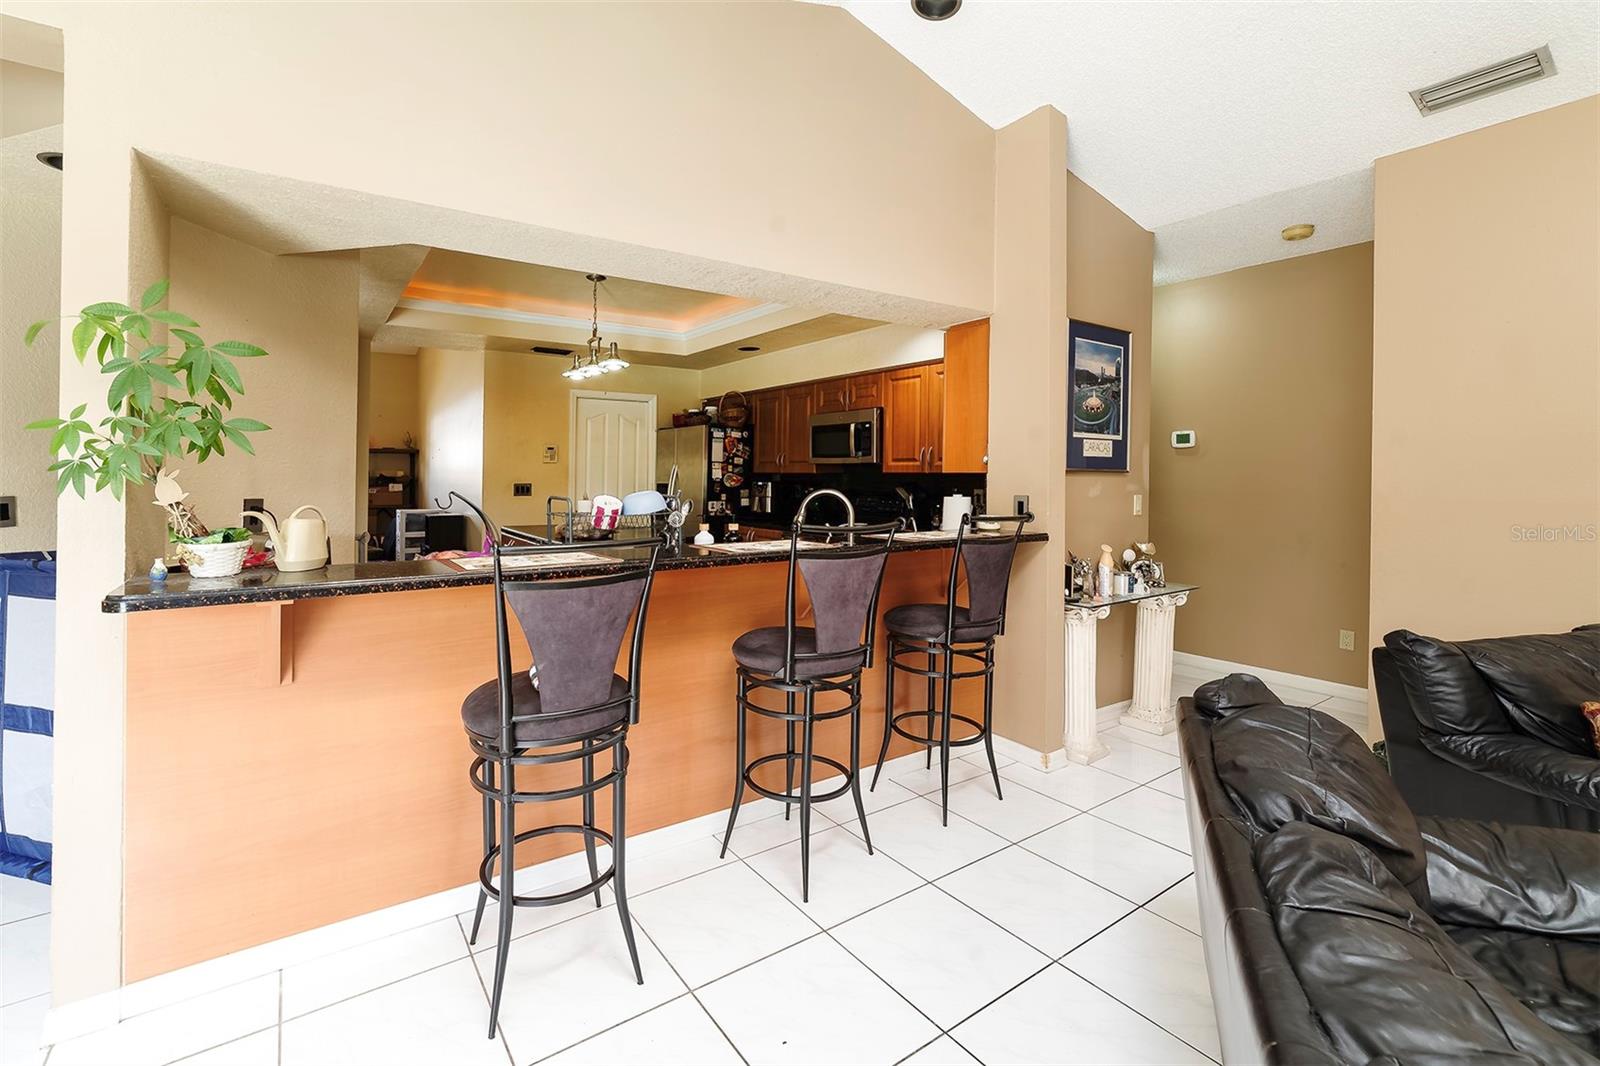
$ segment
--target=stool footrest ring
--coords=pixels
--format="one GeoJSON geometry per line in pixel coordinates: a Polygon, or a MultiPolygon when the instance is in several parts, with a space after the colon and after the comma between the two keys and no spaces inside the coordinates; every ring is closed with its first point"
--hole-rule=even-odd
{"type": "MultiPolygon", "coordinates": [[[[915,718],[926,722],[929,712],[925,710],[900,712],[891,719],[890,726],[896,734],[926,747],[939,746],[942,742],[940,738],[915,734],[901,727],[900,721],[915,718]]],[[[960,738],[951,737],[948,743],[953,747],[969,746],[982,742],[986,734],[982,724],[967,716],[951,714],[951,720],[970,726],[977,731],[974,735],[960,738]]],[[[944,713],[936,710],[933,715],[937,718],[944,713]]]]}
{"type": "MultiPolygon", "coordinates": [[[[526,895],[518,894],[513,897],[513,906],[553,906],[591,895],[601,887],[612,881],[615,875],[614,863],[592,880],[572,889],[545,895],[526,895]]],[[[560,833],[577,834],[592,838],[598,845],[615,846],[611,833],[598,828],[572,824],[561,824],[530,829],[517,834],[513,839],[513,846],[533,838],[560,833]]],[[[489,872],[501,851],[501,845],[497,844],[488,850],[479,866],[478,877],[481,887],[491,900],[499,901],[500,893],[489,872]]]]}
{"type": "MultiPolygon", "coordinates": [[[[753,773],[758,767],[778,761],[797,761],[805,758],[802,752],[790,753],[784,752],[761,757],[748,764],[744,769],[743,776],[746,785],[760,795],[779,802],[798,804],[803,799],[799,794],[776,792],[753,781],[753,773]]],[[[852,772],[839,761],[823,756],[812,754],[813,761],[834,769],[844,777],[844,784],[825,793],[813,793],[809,800],[814,804],[837,798],[849,792],[853,777],[852,772]]]]}

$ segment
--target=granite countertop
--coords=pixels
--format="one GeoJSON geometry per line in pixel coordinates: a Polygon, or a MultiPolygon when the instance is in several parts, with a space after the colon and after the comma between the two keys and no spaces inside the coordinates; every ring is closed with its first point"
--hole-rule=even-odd
{"type": "MultiPolygon", "coordinates": [[[[104,614],[420,590],[435,588],[492,584],[492,572],[464,572],[441,561],[418,560],[406,562],[378,562],[330,565],[309,572],[283,573],[270,566],[245,571],[233,577],[198,579],[177,571],[158,587],[144,576],[129,579],[101,601],[104,614]]],[[[604,554],[607,562],[548,567],[531,574],[515,574],[514,580],[548,580],[600,574],[647,559],[649,548],[635,544],[607,548],[604,542],[579,543],[562,547],[565,551],[604,554]]],[[[663,549],[657,563],[658,572],[760,564],[787,564],[787,551],[764,554],[733,554],[687,544],[678,552],[663,549]]],[[[894,552],[949,549],[951,540],[896,542],[894,552]]],[[[1048,540],[1044,532],[1025,532],[1021,539],[1029,544],[1048,540]]]]}

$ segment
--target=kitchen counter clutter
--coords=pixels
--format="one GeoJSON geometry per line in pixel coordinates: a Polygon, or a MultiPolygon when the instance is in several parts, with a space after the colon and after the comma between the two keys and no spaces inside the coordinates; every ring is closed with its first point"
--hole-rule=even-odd
{"type": "MultiPolygon", "coordinates": [[[[401,592],[492,583],[492,573],[487,567],[457,566],[445,561],[418,560],[330,565],[316,570],[292,573],[265,566],[225,578],[195,578],[175,572],[159,585],[144,577],[132,578],[102,599],[102,612],[121,613],[401,592]]],[[[584,574],[600,574],[648,557],[648,547],[588,550],[596,545],[576,544],[569,560],[563,552],[563,565],[541,565],[533,579],[556,579],[584,574]]],[[[720,546],[701,548],[687,543],[679,551],[662,550],[657,569],[662,572],[782,562],[786,553],[719,550],[720,546]]],[[[924,551],[950,547],[954,533],[942,537],[912,536],[896,540],[893,551],[924,551]]],[[[1022,535],[1023,543],[1046,541],[1045,533],[1029,532],[1022,535]]]]}

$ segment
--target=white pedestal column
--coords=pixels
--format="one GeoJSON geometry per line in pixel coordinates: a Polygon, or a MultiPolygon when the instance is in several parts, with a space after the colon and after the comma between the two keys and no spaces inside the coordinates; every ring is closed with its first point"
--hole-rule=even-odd
{"type": "Polygon", "coordinates": [[[1065,612],[1066,626],[1065,645],[1067,701],[1064,746],[1067,759],[1086,765],[1108,754],[1109,750],[1098,735],[1096,685],[1097,622],[1109,616],[1110,606],[1068,605],[1065,612]]]}
{"type": "Polygon", "coordinates": [[[1175,611],[1187,601],[1187,591],[1138,601],[1137,612],[1133,699],[1129,710],[1119,718],[1122,725],[1159,735],[1170,733],[1175,729],[1174,702],[1171,695],[1175,611]]]}

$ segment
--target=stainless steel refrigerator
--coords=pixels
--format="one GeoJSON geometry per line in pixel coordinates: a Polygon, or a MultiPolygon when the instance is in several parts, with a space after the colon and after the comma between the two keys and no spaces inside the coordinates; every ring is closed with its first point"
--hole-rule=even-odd
{"type": "Polygon", "coordinates": [[[720,500],[723,507],[710,509],[731,512],[740,502],[741,494],[749,492],[751,445],[750,430],[706,425],[658,429],[656,453],[656,481],[659,489],[665,489],[673,464],[677,465],[679,472],[679,491],[695,501],[696,513],[707,514],[707,503],[720,500]]]}

